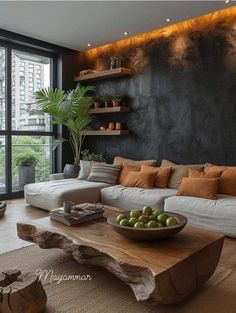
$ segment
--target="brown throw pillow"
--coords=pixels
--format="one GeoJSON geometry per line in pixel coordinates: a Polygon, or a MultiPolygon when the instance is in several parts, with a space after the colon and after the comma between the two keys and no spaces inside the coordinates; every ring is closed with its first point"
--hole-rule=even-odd
{"type": "Polygon", "coordinates": [[[123,185],[126,187],[136,187],[148,189],[153,188],[154,183],[156,176],[156,174],[154,173],[149,173],[133,172],[129,172],[127,176],[125,178],[123,182],[123,185]]]}
{"type": "Polygon", "coordinates": [[[128,173],[132,171],[133,172],[140,172],[141,168],[141,166],[136,166],[124,164],[121,171],[119,176],[118,181],[119,184],[123,184],[125,178],[128,174],[128,173]]]}
{"type": "Polygon", "coordinates": [[[219,185],[220,178],[194,178],[184,177],[182,180],[181,186],[176,195],[179,196],[188,196],[197,197],[201,198],[212,199],[212,200],[217,199],[217,192],[219,185]]]}
{"type": "Polygon", "coordinates": [[[179,189],[181,182],[183,177],[187,177],[188,175],[188,169],[203,170],[204,166],[203,164],[189,165],[178,165],[172,162],[167,160],[163,160],[161,164],[161,167],[172,167],[172,170],[171,175],[169,179],[168,186],[168,188],[177,189],[179,189]]]}
{"type": "Polygon", "coordinates": [[[155,181],[154,183],[154,187],[161,188],[167,188],[168,182],[171,172],[172,167],[154,167],[146,165],[142,165],[141,168],[141,172],[146,173],[155,173],[156,175],[155,181]]]}
{"type": "Polygon", "coordinates": [[[224,194],[236,196],[236,167],[230,167],[222,166],[212,165],[208,167],[207,172],[208,173],[217,173],[222,172],[221,177],[220,175],[219,193],[224,194]]]}
{"type": "Polygon", "coordinates": [[[152,166],[156,166],[157,164],[157,160],[142,160],[138,161],[136,160],[128,159],[118,156],[117,155],[114,159],[113,164],[122,164],[122,165],[124,164],[136,166],[142,166],[140,165],[144,164],[152,166]]]}
{"type": "Polygon", "coordinates": [[[189,169],[189,173],[188,177],[195,178],[217,178],[221,177],[221,175],[223,171],[213,172],[207,172],[207,173],[203,171],[193,170],[194,169],[189,169]]]}

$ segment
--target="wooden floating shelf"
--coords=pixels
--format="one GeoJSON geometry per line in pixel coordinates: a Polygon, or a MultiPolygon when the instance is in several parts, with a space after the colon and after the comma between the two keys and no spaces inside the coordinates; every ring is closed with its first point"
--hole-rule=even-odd
{"type": "Polygon", "coordinates": [[[127,76],[131,75],[131,70],[126,68],[114,68],[116,69],[111,69],[103,71],[101,71],[85,75],[81,75],[74,78],[74,81],[77,82],[86,82],[100,80],[111,78],[113,78],[127,76]]]}
{"type": "Polygon", "coordinates": [[[107,107],[92,109],[91,114],[109,113],[114,113],[118,112],[116,113],[123,112],[129,112],[129,108],[128,107],[124,107],[120,106],[118,107],[107,107]]]}
{"type": "Polygon", "coordinates": [[[91,130],[89,131],[84,131],[83,130],[82,135],[91,136],[114,136],[114,135],[118,136],[123,135],[127,135],[129,134],[129,130],[122,130],[106,131],[95,130],[91,130]]]}

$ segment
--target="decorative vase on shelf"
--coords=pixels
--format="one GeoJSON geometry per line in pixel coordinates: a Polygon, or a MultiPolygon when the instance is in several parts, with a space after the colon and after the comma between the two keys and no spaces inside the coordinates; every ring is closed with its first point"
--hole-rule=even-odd
{"type": "Polygon", "coordinates": [[[93,104],[94,104],[94,108],[97,109],[102,107],[102,105],[101,101],[97,100],[95,100],[93,104]]]}
{"type": "Polygon", "coordinates": [[[79,173],[80,167],[79,165],[73,164],[66,164],[64,168],[63,173],[65,178],[77,178],[79,173]]]}

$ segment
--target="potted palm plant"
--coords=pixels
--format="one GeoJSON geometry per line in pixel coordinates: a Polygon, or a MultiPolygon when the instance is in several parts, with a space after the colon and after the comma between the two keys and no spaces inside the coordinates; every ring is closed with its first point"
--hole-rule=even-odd
{"type": "Polygon", "coordinates": [[[26,151],[17,154],[15,160],[14,159],[15,164],[19,169],[19,186],[21,190],[24,189],[25,184],[34,183],[35,181],[35,167],[39,161],[37,156],[35,152],[31,149],[25,150],[26,151]]]}
{"type": "Polygon", "coordinates": [[[96,90],[93,86],[77,86],[74,90],[67,92],[57,89],[47,88],[36,92],[36,100],[39,110],[50,115],[52,119],[52,123],[58,125],[63,125],[68,128],[69,139],[59,138],[53,141],[53,149],[65,141],[69,141],[71,145],[74,156],[74,164],[66,164],[64,171],[65,178],[76,177],[78,176],[81,148],[84,138],[83,131],[87,129],[91,121],[91,107],[93,103],[93,98],[90,94],[96,90]]]}

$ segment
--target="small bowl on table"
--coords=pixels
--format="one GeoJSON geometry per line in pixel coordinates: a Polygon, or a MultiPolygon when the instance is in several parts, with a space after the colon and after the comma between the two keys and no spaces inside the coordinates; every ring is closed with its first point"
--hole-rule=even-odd
{"type": "MultiPolygon", "coordinates": [[[[137,228],[126,226],[122,226],[118,224],[116,219],[119,214],[110,215],[107,219],[108,222],[115,231],[124,237],[130,239],[142,241],[143,240],[156,240],[169,237],[174,235],[178,233],[186,226],[187,222],[187,218],[184,216],[180,214],[169,212],[162,212],[168,214],[169,217],[173,217],[177,220],[177,224],[173,226],[166,226],[154,228],[137,228]]],[[[129,218],[130,211],[126,213],[121,213],[128,216],[126,217],[129,218]]]]}

